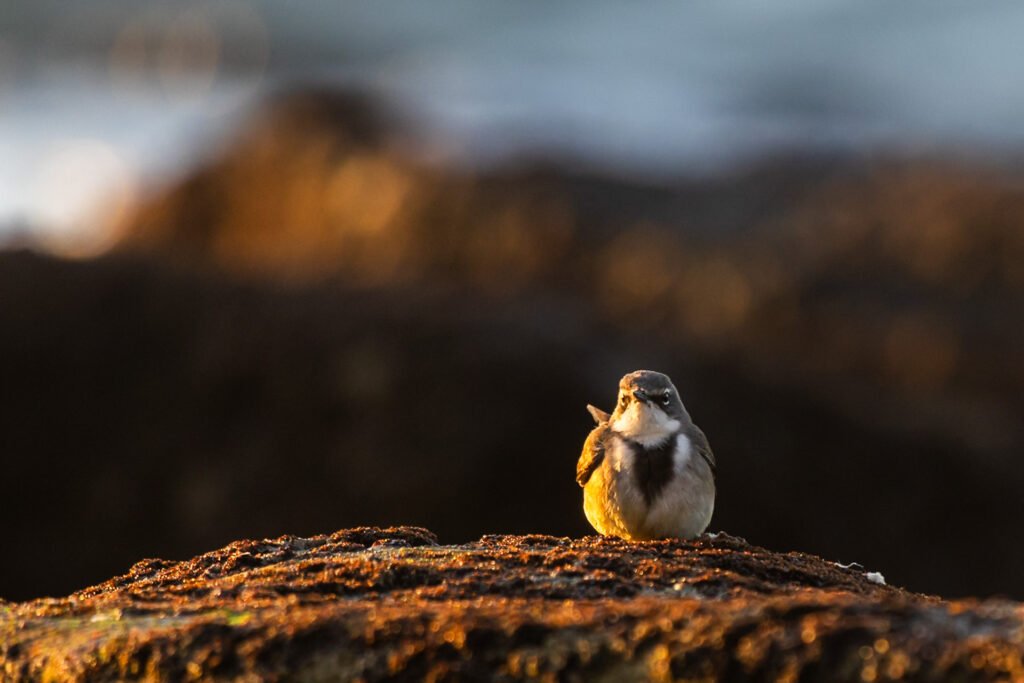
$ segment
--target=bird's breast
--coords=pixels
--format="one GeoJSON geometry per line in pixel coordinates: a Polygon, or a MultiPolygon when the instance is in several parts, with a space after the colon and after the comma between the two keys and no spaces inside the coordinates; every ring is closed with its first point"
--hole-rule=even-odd
{"type": "Polygon", "coordinates": [[[714,487],[709,470],[691,457],[692,447],[688,438],[681,434],[672,437],[667,443],[655,448],[644,447],[616,434],[608,442],[608,457],[585,488],[585,511],[592,524],[602,533],[640,540],[654,538],[696,536],[706,527],[713,509],[714,487]]]}
{"type": "Polygon", "coordinates": [[[609,483],[618,487],[627,498],[636,499],[649,509],[674,479],[685,471],[691,456],[691,445],[689,440],[683,433],[671,437],[662,444],[655,446],[645,446],[629,439],[618,435],[614,436],[609,453],[609,465],[612,479],[609,483]]]}

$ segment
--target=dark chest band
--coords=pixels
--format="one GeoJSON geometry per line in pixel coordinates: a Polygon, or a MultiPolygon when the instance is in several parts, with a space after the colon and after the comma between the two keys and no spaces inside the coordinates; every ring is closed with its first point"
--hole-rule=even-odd
{"type": "Polygon", "coordinates": [[[674,472],[673,454],[677,446],[677,438],[674,434],[661,445],[652,447],[645,447],[634,441],[626,439],[634,455],[634,463],[631,470],[648,506],[650,506],[671,479],[674,472]]]}

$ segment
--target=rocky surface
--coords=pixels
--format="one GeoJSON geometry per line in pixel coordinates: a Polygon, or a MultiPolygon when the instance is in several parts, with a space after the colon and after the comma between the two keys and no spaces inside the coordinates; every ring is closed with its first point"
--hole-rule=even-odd
{"type": "Polygon", "coordinates": [[[879,575],[800,553],[774,553],[724,534],[694,540],[630,543],[597,537],[574,539],[545,536],[486,536],[473,544],[439,545],[435,536],[422,528],[353,528],[323,536],[238,542],[183,562],[144,559],[123,575],[63,598],[0,604],[0,671],[9,680],[114,680],[138,676],[168,680],[234,679],[243,680],[517,679],[578,680],[730,680],[737,679],[858,681],[905,680],[1009,680],[1024,677],[1024,608],[1012,602],[944,601],[886,585],[879,575]]]}

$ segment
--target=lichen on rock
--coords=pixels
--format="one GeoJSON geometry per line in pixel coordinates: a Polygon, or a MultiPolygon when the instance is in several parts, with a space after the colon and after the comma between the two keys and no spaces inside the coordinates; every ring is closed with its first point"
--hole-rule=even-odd
{"type": "Polygon", "coordinates": [[[486,536],[473,544],[443,545],[425,528],[350,528],[327,535],[237,542],[186,561],[143,560],[118,577],[63,598],[0,605],[0,670],[6,679],[113,680],[141,676],[157,679],[333,680],[402,678],[607,679],[701,680],[749,678],[779,680],[1006,680],[1024,677],[1024,608],[1009,602],[946,601],[875,582],[870,573],[801,553],[774,553],[723,533],[698,539],[632,543],[602,537],[486,536]]]}

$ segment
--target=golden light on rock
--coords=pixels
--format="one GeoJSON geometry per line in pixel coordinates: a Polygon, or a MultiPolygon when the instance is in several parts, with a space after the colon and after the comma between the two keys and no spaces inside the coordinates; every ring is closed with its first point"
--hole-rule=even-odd
{"type": "Polygon", "coordinates": [[[614,311],[623,312],[642,309],[652,304],[669,292],[678,276],[683,259],[681,245],[668,229],[654,224],[640,223],[625,231],[611,242],[605,250],[600,267],[603,287],[603,295],[607,305],[614,311]]]}
{"type": "Polygon", "coordinates": [[[750,309],[752,298],[752,290],[746,277],[739,267],[729,259],[719,256],[712,256],[703,261],[693,264],[685,273],[682,281],[677,290],[680,315],[688,328],[697,335],[716,335],[732,330],[744,321],[750,309]]]}
{"type": "MultiPolygon", "coordinates": [[[[555,263],[564,254],[572,235],[573,223],[572,213],[559,197],[542,195],[507,200],[492,208],[489,220],[468,220],[466,233],[461,240],[451,240],[449,248],[453,255],[458,254],[469,276],[478,286],[496,294],[508,294],[519,290],[555,263]]],[[[430,236],[426,236],[425,247],[430,244],[430,236]]]]}
{"type": "Polygon", "coordinates": [[[907,654],[900,651],[892,653],[886,665],[886,675],[892,679],[899,679],[907,673],[910,660],[907,654]]]}
{"type": "Polygon", "coordinates": [[[395,219],[408,197],[413,181],[400,166],[382,155],[370,154],[357,154],[345,159],[331,175],[326,185],[324,197],[329,217],[335,228],[343,233],[352,232],[367,234],[381,233],[395,219]]]}
{"type": "Polygon", "coordinates": [[[940,281],[956,261],[961,258],[970,239],[961,217],[952,212],[947,203],[956,201],[956,197],[950,198],[940,194],[944,201],[937,201],[930,197],[906,197],[892,198],[901,205],[891,210],[893,217],[887,221],[887,229],[880,231],[884,248],[894,256],[905,261],[919,277],[928,281],[940,281]]]}

